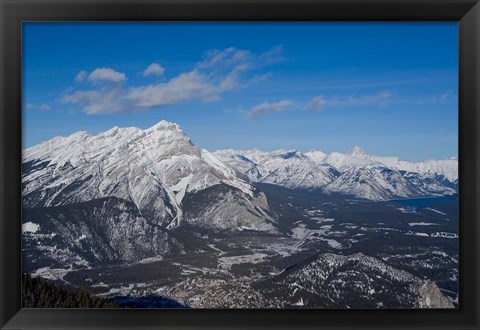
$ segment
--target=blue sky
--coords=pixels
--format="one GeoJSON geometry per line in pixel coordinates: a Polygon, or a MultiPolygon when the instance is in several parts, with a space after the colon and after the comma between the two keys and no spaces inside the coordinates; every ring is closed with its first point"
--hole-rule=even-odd
{"type": "Polygon", "coordinates": [[[58,135],[68,135],[81,129],[95,134],[115,126],[148,128],[163,119],[178,123],[197,146],[211,150],[227,148],[246,149],[255,147],[263,150],[286,149],[334,151],[346,152],[355,144],[369,152],[380,155],[394,155],[409,160],[432,158],[442,159],[457,156],[458,127],[458,84],[457,23],[334,23],[23,23],[23,109],[24,147],[29,147],[58,135]]]}

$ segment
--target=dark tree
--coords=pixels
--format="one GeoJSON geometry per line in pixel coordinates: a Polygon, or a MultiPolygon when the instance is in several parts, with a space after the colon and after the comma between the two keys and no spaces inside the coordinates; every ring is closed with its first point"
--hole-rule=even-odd
{"type": "Polygon", "coordinates": [[[94,297],[85,292],[69,290],[57,287],[52,283],[37,278],[33,278],[27,274],[22,276],[22,306],[25,308],[120,308],[123,307],[110,300],[94,297]]]}

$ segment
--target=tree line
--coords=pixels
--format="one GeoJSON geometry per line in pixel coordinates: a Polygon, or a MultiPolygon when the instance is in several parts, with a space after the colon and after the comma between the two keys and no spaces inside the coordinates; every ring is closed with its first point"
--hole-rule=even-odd
{"type": "Polygon", "coordinates": [[[22,304],[23,308],[119,308],[123,307],[110,300],[92,296],[85,292],[81,291],[76,291],[60,288],[53,284],[38,278],[34,278],[27,274],[22,275],[22,304]]]}

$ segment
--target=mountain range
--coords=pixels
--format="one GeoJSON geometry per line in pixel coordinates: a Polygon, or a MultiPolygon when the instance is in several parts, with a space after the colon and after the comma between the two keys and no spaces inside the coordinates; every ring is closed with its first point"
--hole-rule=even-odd
{"type": "Polygon", "coordinates": [[[437,160],[429,160],[414,162],[403,161],[396,157],[382,157],[368,154],[360,148],[356,146],[344,154],[336,152],[326,154],[320,151],[311,151],[304,153],[294,150],[279,150],[271,152],[265,152],[257,150],[220,150],[212,153],[227,164],[236,169],[251,182],[257,182],[274,184],[293,189],[320,189],[327,193],[338,193],[376,201],[427,196],[438,196],[456,193],[458,186],[458,163],[457,159],[437,160]]]}
{"type": "Polygon", "coordinates": [[[281,150],[268,152],[257,150],[221,150],[210,152],[195,145],[176,123],[162,121],[148,129],[114,127],[107,131],[94,135],[81,131],[66,137],[57,137],[24,150],[22,171],[24,252],[31,268],[47,265],[70,265],[84,266],[112,261],[134,261],[171,254],[186,253],[185,240],[179,233],[187,231],[193,236],[247,232],[259,232],[269,235],[279,235],[278,216],[270,207],[267,196],[254,185],[258,183],[277,185],[291,189],[318,190],[327,194],[336,194],[376,201],[404,198],[455,194],[458,183],[458,165],[456,159],[409,162],[393,157],[382,157],[371,155],[356,147],[345,154],[314,151],[281,150]]]}

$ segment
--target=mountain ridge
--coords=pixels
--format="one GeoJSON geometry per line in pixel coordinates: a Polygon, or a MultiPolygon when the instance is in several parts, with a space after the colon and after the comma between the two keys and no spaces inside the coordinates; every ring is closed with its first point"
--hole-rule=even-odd
{"type": "Polygon", "coordinates": [[[194,194],[207,188],[224,184],[238,192],[238,197],[249,199],[253,206],[266,207],[261,192],[238,176],[236,170],[224,164],[209,152],[194,145],[177,124],[162,121],[145,130],[134,128],[120,128],[116,127],[96,135],[91,135],[85,132],[78,132],[66,137],[57,137],[41,144],[25,150],[23,156],[23,203],[25,207],[54,206],[77,203],[105,197],[117,197],[134,203],[142,215],[170,230],[179,226],[184,220],[182,202],[186,194],[194,194]]]}
{"type": "MultiPolygon", "coordinates": [[[[384,200],[448,194],[456,192],[455,160],[417,164],[403,163],[397,158],[384,158],[369,154],[357,146],[345,154],[316,151],[303,152],[285,149],[269,152],[258,150],[223,150],[211,152],[194,144],[178,124],[162,121],[147,129],[115,127],[95,135],[80,131],[66,137],[56,137],[24,151],[22,178],[23,201],[22,228],[24,270],[36,276],[46,276],[65,283],[92,283],[92,291],[110,289],[100,295],[119,295],[116,281],[105,282],[114,266],[121,270],[119,277],[130,268],[138,287],[128,282],[128,290],[142,290],[144,283],[136,276],[142,276],[157,281],[157,274],[170,277],[175,284],[166,293],[175,298],[203,283],[206,292],[216,289],[225,292],[255,283],[268,289],[272,283],[271,274],[298,264],[311,254],[328,251],[330,255],[309,266],[295,268],[295,277],[279,284],[280,291],[253,293],[260,303],[276,306],[278,292],[290,292],[291,296],[284,302],[289,306],[328,305],[336,293],[321,294],[321,289],[297,291],[296,278],[305,279],[305,287],[314,286],[319,280],[312,270],[329,267],[332,258],[342,264],[338,270],[350,287],[338,287],[345,299],[354,300],[356,279],[365,284],[365,302],[370,290],[384,287],[368,285],[376,275],[385,277],[385,288],[397,271],[385,266],[381,273],[373,266],[380,262],[381,255],[367,259],[353,254],[349,259],[345,273],[340,250],[350,251],[354,244],[372,244],[369,221],[382,221],[387,207],[390,224],[377,228],[391,235],[403,235],[410,240],[426,240],[427,232],[412,232],[411,225],[425,224],[437,226],[431,214],[407,210],[394,203],[376,203],[384,200]],[[368,211],[380,209],[379,216],[368,217],[367,223],[349,208],[363,208],[368,211]],[[348,270],[364,264],[366,276],[352,277],[348,270]],[[397,223],[399,219],[410,221],[403,212],[415,212],[419,218],[415,223],[397,223]],[[219,272],[234,280],[225,286],[214,278],[219,272]],[[251,279],[250,267],[258,264],[261,270],[251,279]],[[337,208],[344,212],[336,219],[337,208]],[[361,228],[354,224],[361,220],[361,228]]],[[[409,306],[428,305],[426,297],[444,297],[437,287],[415,278],[415,286],[402,293],[409,306]]],[[[435,210],[435,217],[440,217],[446,226],[450,221],[443,209],[435,210]]],[[[379,302],[391,300],[384,293],[375,297],[379,302]]],[[[439,231],[447,240],[454,237],[455,233],[439,231]]],[[[396,280],[398,288],[409,281],[396,280]]],[[[246,295],[242,293],[238,297],[242,302],[246,295]]]]}
{"type": "Polygon", "coordinates": [[[428,196],[436,196],[455,193],[458,182],[458,160],[452,158],[443,160],[425,160],[417,162],[404,161],[397,157],[386,157],[369,154],[356,145],[346,153],[334,152],[328,154],[315,150],[305,152],[283,149],[272,151],[262,151],[258,149],[242,150],[229,149],[210,152],[194,145],[178,124],[163,120],[144,130],[134,127],[120,128],[116,126],[95,136],[81,130],[66,137],[56,137],[24,150],[24,169],[34,169],[35,175],[24,175],[24,194],[28,206],[36,205],[41,199],[46,206],[66,201],[56,197],[62,193],[56,190],[60,184],[71,184],[64,172],[75,173],[76,169],[90,163],[96,163],[103,167],[96,171],[91,168],[87,170],[93,180],[101,181],[97,193],[90,191],[88,198],[113,195],[142,205],[149,202],[143,200],[145,194],[134,183],[140,179],[140,187],[148,187],[165,196],[166,205],[161,206],[167,211],[161,217],[171,217],[169,229],[178,226],[183,214],[181,203],[186,193],[193,193],[217,184],[224,183],[252,197],[254,189],[250,184],[258,182],[276,184],[292,189],[322,189],[327,193],[339,193],[374,200],[428,196]],[[105,175],[118,175],[105,160],[127,158],[132,165],[127,167],[130,173],[122,173],[127,177],[128,187],[115,188],[101,178],[102,171],[105,175]],[[39,173],[41,166],[51,168],[53,164],[53,171],[49,171],[49,178],[45,181],[39,173]],[[42,196],[35,196],[33,202],[30,194],[48,182],[42,196]],[[149,183],[139,177],[148,178],[149,183]],[[117,189],[124,190],[121,194],[117,189]]]}
{"type": "Polygon", "coordinates": [[[458,161],[453,159],[412,162],[403,161],[396,157],[386,157],[371,155],[355,145],[351,150],[344,154],[337,152],[327,154],[320,151],[311,150],[305,153],[295,150],[279,150],[267,152],[256,149],[248,150],[216,150],[213,154],[248,177],[250,181],[277,184],[289,188],[321,189],[328,193],[339,193],[372,200],[387,200],[397,198],[446,195],[455,193],[458,182],[458,161]],[[297,174],[306,172],[311,175],[315,175],[314,179],[307,180],[307,174],[302,177],[297,174]],[[296,158],[297,162],[292,161],[296,158]]]}

